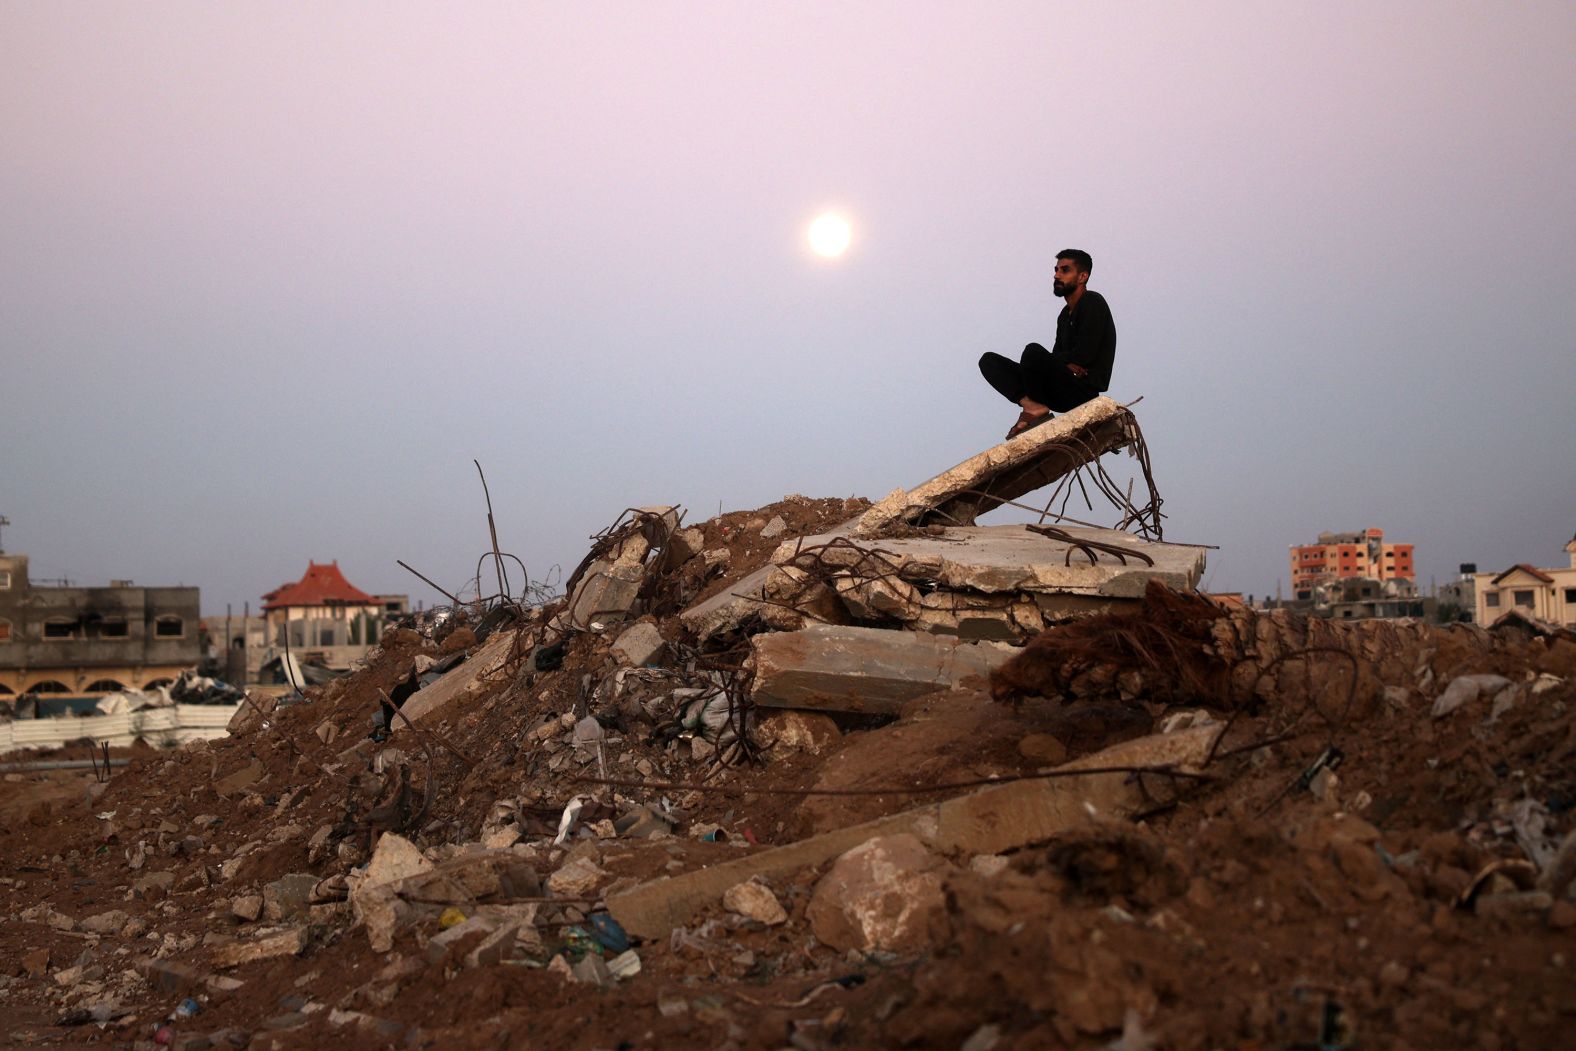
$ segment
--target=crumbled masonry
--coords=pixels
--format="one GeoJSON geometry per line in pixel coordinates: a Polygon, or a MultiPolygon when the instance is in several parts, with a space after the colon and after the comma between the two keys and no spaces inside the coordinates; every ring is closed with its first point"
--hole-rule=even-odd
{"type": "Polygon", "coordinates": [[[616,516],[552,602],[479,601],[388,633],[364,668],[286,703],[248,697],[221,740],[112,749],[125,768],[7,773],[1,798],[0,1024],[6,1045],[160,1047],[924,1048],[1565,1047],[1573,1016],[1569,979],[1576,919],[1576,636],[1535,622],[1443,629],[1406,621],[1333,621],[1223,607],[1197,591],[1205,549],[1161,541],[1159,503],[1133,413],[1102,398],[881,502],[797,497],[691,524],[678,507],[633,507],[616,516]],[[979,513],[1046,486],[1055,513],[1073,492],[1114,494],[1124,529],[978,524],[979,513]],[[1104,474],[1125,449],[1145,478],[1131,489],[1104,474]]]}

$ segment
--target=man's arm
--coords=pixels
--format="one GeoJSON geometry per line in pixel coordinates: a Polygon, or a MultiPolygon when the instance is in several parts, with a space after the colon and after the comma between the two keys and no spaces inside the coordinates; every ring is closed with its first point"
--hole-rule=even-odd
{"type": "Polygon", "coordinates": [[[1058,344],[1056,351],[1071,374],[1081,379],[1089,377],[1091,372],[1109,375],[1113,324],[1108,304],[1103,297],[1087,292],[1074,311],[1069,324],[1065,346],[1058,344]]]}

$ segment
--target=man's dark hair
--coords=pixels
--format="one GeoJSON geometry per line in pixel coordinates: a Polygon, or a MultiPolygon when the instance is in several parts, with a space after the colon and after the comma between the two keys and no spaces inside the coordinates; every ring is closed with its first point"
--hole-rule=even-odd
{"type": "Polygon", "coordinates": [[[1070,260],[1074,265],[1078,272],[1092,273],[1092,258],[1087,252],[1076,249],[1067,249],[1057,253],[1056,260],[1070,260]]]}

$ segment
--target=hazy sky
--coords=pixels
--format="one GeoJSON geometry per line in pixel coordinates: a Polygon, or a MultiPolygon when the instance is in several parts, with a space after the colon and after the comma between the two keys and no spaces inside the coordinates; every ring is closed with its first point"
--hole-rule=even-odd
{"type": "Polygon", "coordinates": [[[205,611],[222,613],[334,557],[362,589],[437,596],[394,564],[401,557],[452,589],[462,586],[489,542],[473,456],[487,469],[502,542],[538,575],[583,556],[587,538],[633,504],[682,503],[693,520],[798,494],[875,497],[917,483],[995,442],[1016,414],[977,377],[976,357],[1054,336],[1050,271],[1058,248],[1087,248],[1120,332],[1111,396],[1138,405],[1173,539],[1215,544],[1206,586],[1264,594],[1286,580],[1287,545],[1374,524],[1417,547],[1421,583],[1452,576],[1457,563],[1561,565],[1576,524],[1576,294],[1576,4],[1398,2],[1257,3],[329,4],[0,2],[0,509],[5,550],[30,554],[35,576],[201,585],[205,611]],[[853,248],[833,263],[807,251],[804,229],[827,206],[853,220],[853,248]]]}

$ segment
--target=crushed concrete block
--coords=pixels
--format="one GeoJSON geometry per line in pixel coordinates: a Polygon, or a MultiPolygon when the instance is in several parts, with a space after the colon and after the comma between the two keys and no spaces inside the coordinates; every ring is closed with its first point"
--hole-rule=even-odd
{"type": "Polygon", "coordinates": [[[247,694],[249,700],[243,701],[232,716],[227,725],[227,732],[234,737],[243,736],[254,731],[276,710],[279,700],[277,696],[269,695],[247,694]]]}
{"type": "Polygon", "coordinates": [[[898,521],[918,526],[933,520],[945,523],[971,524],[982,514],[1053,482],[1103,455],[1130,445],[1136,433],[1131,412],[1104,395],[1075,408],[967,460],[909,491],[897,490],[862,514],[854,528],[855,535],[875,535],[898,521]]]}
{"type": "Polygon", "coordinates": [[[1436,699],[1431,712],[1433,718],[1442,718],[1482,696],[1494,697],[1513,683],[1507,677],[1491,674],[1476,674],[1456,677],[1436,699]]]}
{"type": "Polygon", "coordinates": [[[481,917],[470,917],[438,933],[428,940],[425,952],[430,963],[441,962],[449,949],[467,939],[492,933],[498,926],[494,921],[481,917]]]}
{"type": "Polygon", "coordinates": [[[409,909],[393,890],[393,886],[404,879],[431,869],[433,864],[409,841],[393,833],[385,833],[379,840],[365,871],[351,874],[348,884],[348,898],[355,921],[366,926],[371,947],[378,952],[388,952],[392,947],[394,934],[398,926],[409,914],[409,909]]]}
{"type": "Polygon", "coordinates": [[[308,931],[304,928],[297,928],[253,941],[236,943],[216,950],[213,957],[213,963],[216,968],[226,969],[250,962],[285,956],[297,955],[305,949],[308,943],[308,931]]]}
{"type": "Polygon", "coordinates": [[[826,876],[818,883],[806,911],[816,938],[837,950],[884,951],[915,955],[943,941],[949,932],[942,859],[933,855],[916,836],[905,833],[873,838],[840,856],[826,876]]]}
{"type": "Polygon", "coordinates": [[[82,919],[79,924],[81,930],[102,935],[117,934],[125,927],[130,918],[124,911],[118,910],[110,910],[82,919]]]}
{"type": "Polygon", "coordinates": [[[665,649],[666,644],[656,626],[648,621],[642,621],[625,630],[612,645],[613,654],[626,664],[636,667],[641,667],[658,658],[665,649]]]}
{"type": "Polygon", "coordinates": [[[518,938],[519,929],[518,925],[505,923],[497,927],[465,955],[464,963],[467,968],[474,968],[498,964],[510,956],[518,938]]]}
{"type": "Polygon", "coordinates": [[[430,868],[387,885],[394,894],[418,900],[427,905],[466,904],[474,902],[504,902],[514,899],[541,896],[542,884],[534,866],[524,857],[508,849],[484,849],[470,851],[438,863],[430,868]]]}
{"type": "MultiPolygon", "coordinates": [[[[932,852],[949,855],[997,854],[1047,841],[1061,831],[1093,815],[1124,818],[1154,805],[1153,789],[1163,786],[1163,778],[1147,778],[1144,788],[1126,773],[1094,773],[1084,776],[1005,783],[676,876],[658,878],[606,896],[609,910],[627,932],[642,938],[665,938],[674,926],[687,924],[698,910],[719,900],[728,889],[757,875],[772,880],[789,877],[804,868],[822,864],[871,839],[903,833],[914,834],[932,852]]],[[[1221,728],[1213,726],[1126,741],[1067,764],[1067,769],[1122,767],[1191,769],[1203,762],[1221,728]]]]}
{"type": "Polygon", "coordinates": [[[837,744],[841,738],[841,731],[834,719],[824,714],[786,709],[767,711],[758,719],[756,736],[764,745],[790,751],[799,750],[817,754],[837,744]]]}
{"type": "Polygon", "coordinates": [[[311,902],[312,893],[318,882],[318,876],[306,873],[292,873],[266,884],[263,890],[263,917],[272,922],[296,918],[305,915],[311,902]]]}
{"type": "Polygon", "coordinates": [[[408,698],[399,709],[404,718],[395,715],[391,729],[396,733],[409,731],[405,718],[414,723],[428,720],[457,698],[482,688],[485,678],[498,671],[511,656],[516,639],[516,632],[501,630],[492,635],[469,659],[408,698]]]}
{"type": "Polygon", "coordinates": [[[254,894],[241,896],[232,900],[232,908],[231,912],[233,917],[244,922],[254,922],[259,919],[262,914],[264,902],[262,896],[254,894]]]}
{"type": "Polygon", "coordinates": [[[588,898],[594,894],[598,886],[608,877],[608,873],[589,858],[584,856],[571,859],[551,875],[546,882],[547,888],[554,896],[566,898],[588,898]]]}
{"type": "Polygon", "coordinates": [[[923,595],[914,585],[904,580],[890,577],[859,577],[840,575],[833,581],[837,597],[855,618],[876,622],[888,618],[910,623],[917,618],[923,608],[923,595]]]}
{"type": "Polygon", "coordinates": [[[646,573],[646,561],[652,549],[666,543],[678,524],[678,511],[672,507],[636,508],[647,516],[627,528],[612,549],[585,566],[569,595],[564,610],[554,622],[569,629],[588,630],[595,624],[618,623],[629,614],[637,601],[646,573]]]}
{"type": "Polygon", "coordinates": [[[580,983],[603,987],[613,984],[614,980],[607,964],[600,955],[589,953],[571,967],[572,976],[580,983]]]}
{"type": "Polygon", "coordinates": [[[787,918],[785,911],[771,889],[758,879],[752,879],[735,885],[723,894],[723,906],[729,910],[767,926],[774,926],[785,922],[787,918]]]}
{"type": "Polygon", "coordinates": [[[761,528],[760,536],[765,539],[772,539],[782,534],[787,529],[787,523],[780,515],[774,517],[761,528]]]}
{"type": "Polygon", "coordinates": [[[702,552],[705,543],[703,530],[695,527],[690,527],[674,532],[667,541],[671,552],[669,564],[673,566],[681,565],[702,552]]]}
{"type": "Polygon", "coordinates": [[[755,674],[751,698],[760,706],[816,709],[868,713],[896,713],[905,702],[938,690],[954,688],[968,675],[984,677],[1020,651],[1000,643],[971,643],[923,633],[830,625],[810,625],[797,632],[762,633],[752,637],[752,658],[755,674]]]}

